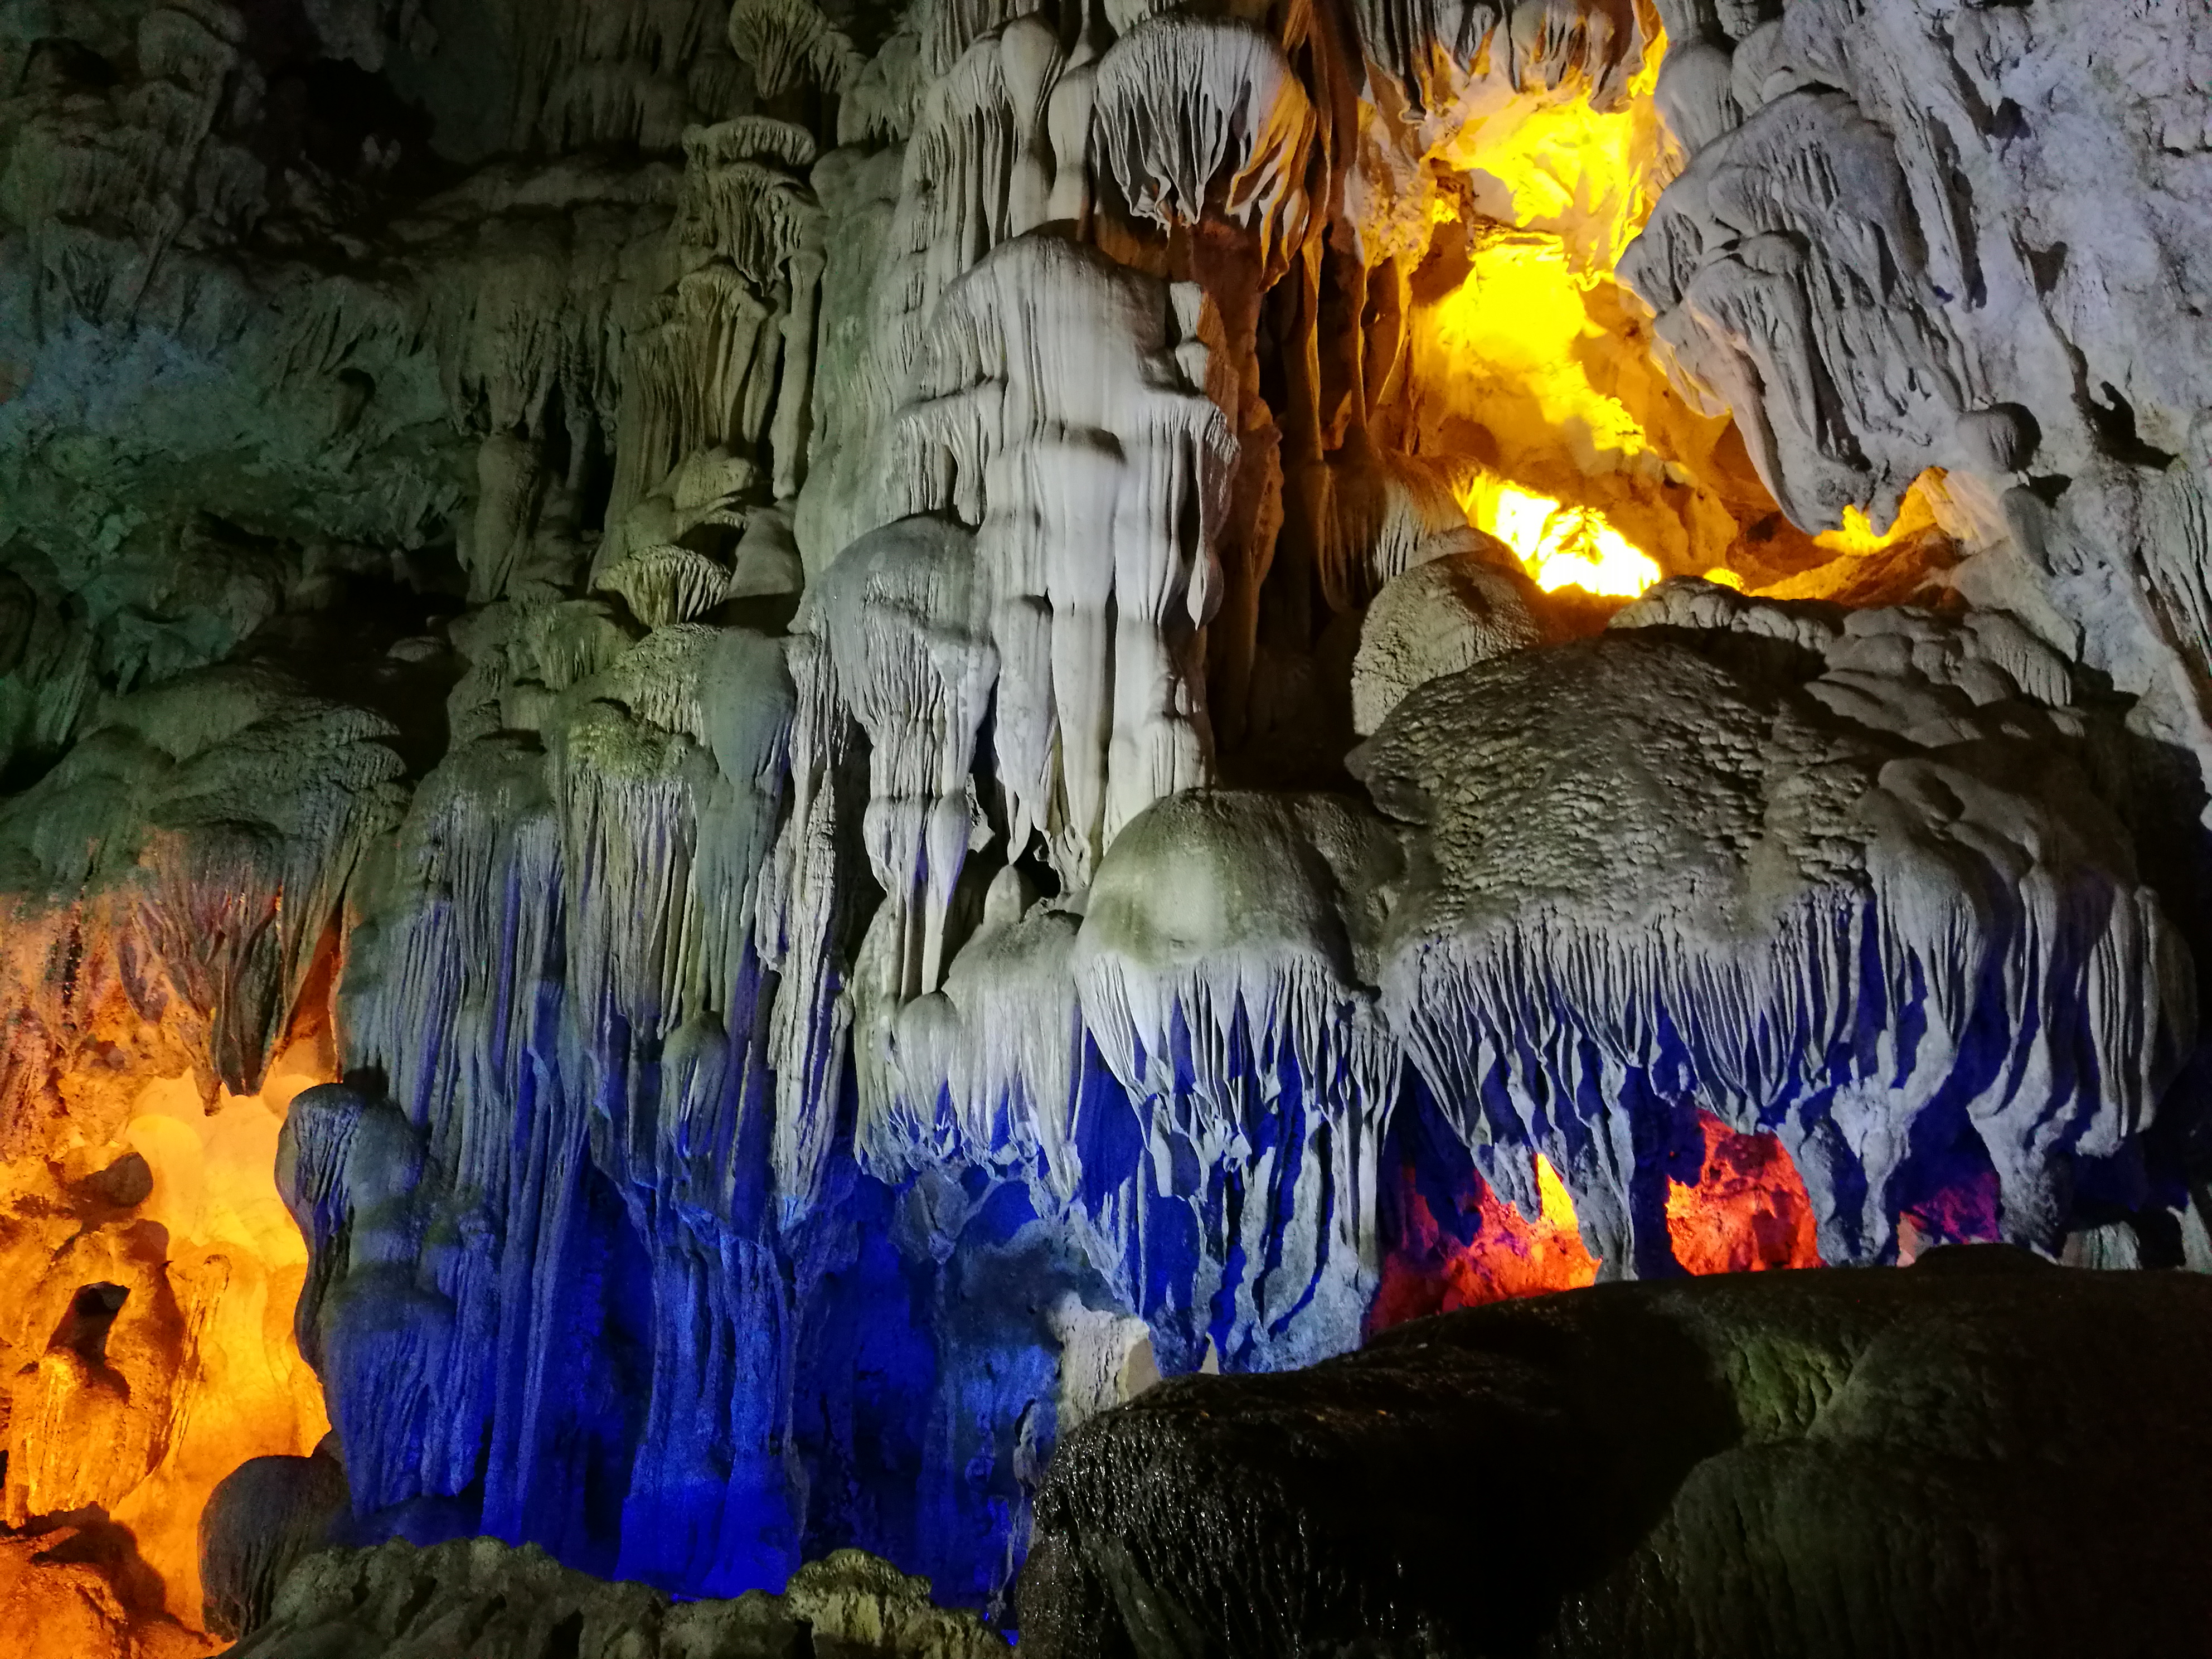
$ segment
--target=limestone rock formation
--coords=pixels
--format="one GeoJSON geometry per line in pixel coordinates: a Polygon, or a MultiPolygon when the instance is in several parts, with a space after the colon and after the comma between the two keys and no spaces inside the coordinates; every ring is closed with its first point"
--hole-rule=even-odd
{"type": "Polygon", "coordinates": [[[9,1594],[26,1631],[62,1620],[21,1651],[75,1640],[88,1656],[160,1644],[201,1620],[196,1517],[210,1488],[245,1458],[306,1451],[327,1428],[317,1381],[287,1334],[287,1311],[307,1273],[307,1252],[267,1182],[288,1101],[333,1067],[327,1009],[339,896],[369,841],[389,831],[403,799],[390,726],[367,710],[321,700],[266,668],[196,669],[106,702],[65,757],[0,808],[0,855],[8,864],[4,1109],[5,1218],[0,1245],[10,1285],[0,1341],[7,1373],[9,1594]],[[86,1607],[106,1609],[83,1628],[67,1623],[86,1607]]]}
{"type": "MultiPolygon", "coordinates": [[[[0,1151],[5,1606],[86,1605],[111,1650],[256,1621],[311,1544],[495,1538],[551,1557],[482,1571],[620,1577],[624,1607],[764,1589],[855,1546],[1003,1622],[1062,1438],[1167,1376],[1311,1364],[1413,1312],[1604,1276],[1894,1261],[1968,1238],[2110,1265],[2212,1266],[2212,1149],[2203,1108],[2212,523],[2212,148],[2203,115],[2212,28],[2191,0],[1366,0],[1340,9],[1054,0],[14,0],[0,8],[0,1151]]],[[[319,1570],[392,1592],[374,1641],[415,1641],[397,1553],[319,1570]]]]}
{"type": "Polygon", "coordinates": [[[207,1626],[212,1634],[232,1638],[257,1630],[269,1620],[278,1593],[294,1567],[326,1546],[345,1522],[349,1510],[349,1489],[332,1437],[328,1435],[310,1456],[265,1455],[242,1462],[210,1494],[199,1518],[200,1569],[207,1626]]]}
{"type": "Polygon", "coordinates": [[[1351,684],[1352,727],[1362,736],[1370,736],[1407,694],[1428,682],[1545,641],[1540,605],[1531,604],[1526,579],[1512,562],[1510,551],[1478,532],[1468,532],[1469,544],[1413,566],[1383,586],[1366,609],[1351,684]]]}
{"type": "Polygon", "coordinates": [[[1685,387],[1734,413],[1776,500],[1802,525],[1826,523],[1849,504],[1885,524],[1923,468],[1946,467],[1955,521],[1988,550],[1963,585],[1978,601],[2065,618],[2085,659],[2140,695],[2169,740],[2203,752],[2202,716],[2180,680],[2203,671],[2196,569],[2204,542],[2203,373],[2212,346],[2200,303],[2212,160],[2202,119],[2204,30],[2185,3],[2142,5],[2117,29],[2095,9],[1984,7],[1905,0],[1829,7],[1798,2],[1782,8],[1727,9],[1699,32],[1704,70],[1683,144],[1695,153],[1620,270],[1658,314],[1654,329],[1685,387]],[[2116,547],[2141,574],[2112,580],[2116,547]]]}
{"type": "Polygon", "coordinates": [[[58,1527],[33,1536],[12,1537],[0,1544],[0,1636],[13,1651],[27,1654],[59,1653],[121,1659],[201,1659],[210,1648],[191,1626],[171,1616],[161,1606],[161,1587],[142,1557],[128,1528],[95,1521],[87,1525],[58,1527]]]}
{"type": "Polygon", "coordinates": [[[2212,1526],[2192,1462],[2204,1449],[2195,1379],[2212,1340],[2212,1288],[2194,1276],[2090,1274],[1984,1248],[1942,1251],[1894,1275],[1802,1273],[1591,1288],[1409,1324],[1346,1358],[1285,1376],[1178,1379],[1076,1433],[1054,1465],[1022,1589],[1023,1649],[1055,1659],[1199,1652],[1611,1655],[2030,1655],[2185,1650],[2208,1616],[2203,1580],[2189,1569],[2212,1526]]]}
{"type": "Polygon", "coordinates": [[[1381,807],[1418,825],[1413,877],[1390,920],[1382,1000],[1419,1066],[1499,1188],[1533,1212],[1539,1150],[1565,1175],[1594,1255],[1650,1273],[1667,1265],[1664,1172],[1692,1100],[1737,1129],[1778,1132],[1814,1197],[1825,1261],[1869,1261],[1889,1249],[1898,1181],[1915,1146],[1977,1139],[1996,1173],[2006,1237],[2056,1249],[2073,1164],[2126,1155],[2195,1037],[2196,994],[2187,952],[2136,869],[2127,835],[2094,781],[2113,734],[2082,706],[2062,659],[2006,617],[1973,617],[1964,627],[1905,610],[1837,613],[1751,601],[1696,581],[1656,587],[1597,640],[1501,658],[1415,690],[1353,761],[1381,807]]]}
{"type": "Polygon", "coordinates": [[[637,1584],[610,1584],[561,1566],[535,1547],[511,1548],[487,1537],[420,1549],[396,1541],[369,1550],[328,1552],[310,1557],[283,1579],[270,1622],[225,1654],[225,1659],[301,1659],[341,1651],[368,1659],[432,1651],[452,1659],[988,1659],[1008,1645],[973,1615],[933,1606],[927,1584],[859,1551],[843,1551],[799,1570],[780,1596],[755,1592],[737,1600],[678,1602],[637,1584]]]}

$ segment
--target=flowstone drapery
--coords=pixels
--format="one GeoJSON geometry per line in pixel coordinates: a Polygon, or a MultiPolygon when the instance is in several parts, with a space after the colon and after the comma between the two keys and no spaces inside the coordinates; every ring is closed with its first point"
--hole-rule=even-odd
{"type": "Polygon", "coordinates": [[[209,1511],[210,1607],[246,1623],[308,1542],[491,1534],[681,1595],[731,1595],[856,1546],[1002,1616],[1059,1439],[1164,1373],[1268,1370],[1326,1358],[1408,1310],[1693,1267],[1889,1264],[1942,1240],[1990,1237],[2102,1265],[2212,1265],[2198,1099],[2212,519],[2208,27],[2185,2],[1891,0],[1532,0],[1218,7],[996,0],[581,0],[466,15],[440,4],[116,3],[0,9],[0,884],[9,896],[0,1148],[36,1189],[40,1291],[0,1335],[24,1376],[7,1432],[11,1528],[152,1488],[189,1344],[138,1341],[180,1297],[142,1224],[176,1222],[183,1150],[139,1193],[103,1069],[202,1102],[291,1100],[272,1177],[299,1230],[251,1259],[305,1280],[270,1365],[316,1368],[335,1438],[290,1421],[209,1511]],[[75,1486],[24,1438],[33,1419],[106,1448],[75,1486]],[[122,1267],[70,1285],[63,1213],[122,1267]]]}
{"type": "Polygon", "coordinates": [[[1692,1104],[1738,1129],[1778,1132],[1812,1196],[1824,1261],[1869,1261],[1887,1252],[1908,1161],[1966,1139],[1990,1160],[2008,1238],[2055,1249],[2065,1224],[2074,1164],[2128,1158],[2195,1032],[2194,986],[2185,949],[2136,872],[2125,835],[2091,782],[2097,715],[2079,708],[2064,662],[2007,617],[1982,615],[1957,628],[1912,612],[1811,613],[1760,605],[1695,582],[1656,588],[1594,641],[1510,655],[1416,690],[1353,762],[1381,806],[1414,823],[1417,870],[1393,915],[1382,1001],[1498,1188],[1534,1214],[1539,1152],[1564,1175],[1594,1253],[1649,1273],[1670,1267],[1665,1170],[1696,1144],[1692,1104]]]}

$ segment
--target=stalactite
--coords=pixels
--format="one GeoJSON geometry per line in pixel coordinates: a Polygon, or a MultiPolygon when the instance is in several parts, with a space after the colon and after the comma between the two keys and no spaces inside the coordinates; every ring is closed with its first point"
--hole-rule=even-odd
{"type": "Polygon", "coordinates": [[[978,556],[990,584],[1000,673],[995,768],[1007,801],[1009,847],[1018,854],[1041,833],[1065,879],[1081,885],[1112,836],[1152,799],[1206,781],[1210,762],[1194,650],[1218,592],[1217,530],[1229,441],[1217,410],[1189,387],[1169,297],[1154,284],[1057,238],[1033,234],[1004,245],[947,292],[927,339],[916,396],[901,413],[891,449],[909,511],[946,511],[976,526],[978,556]]]}
{"type": "Polygon", "coordinates": [[[1661,1178],[1692,1097],[1733,1128],[1780,1133],[1814,1197],[1825,1261],[1873,1260],[1887,1252],[1917,1121],[1978,1138],[2002,1184],[2007,1237],[2055,1248],[2068,1162],[2124,1158],[2192,1038],[2195,997],[2184,952],[2075,760],[2089,729],[2061,664],[2015,625],[1960,629],[1905,612],[1863,612],[1844,625],[1691,586],[1659,590],[1600,641],[1498,659],[1413,691],[1362,753],[1360,770],[1382,805],[1424,826],[1431,872],[1396,916],[1384,998],[1430,1083],[1505,1193],[1527,1211],[1539,1152],[1565,1177],[1592,1250],[1613,1271],[1667,1261],[1661,1178]],[[1660,642],[1704,607],[1717,635],[1783,641],[1820,654],[1814,673],[1660,642]]]}

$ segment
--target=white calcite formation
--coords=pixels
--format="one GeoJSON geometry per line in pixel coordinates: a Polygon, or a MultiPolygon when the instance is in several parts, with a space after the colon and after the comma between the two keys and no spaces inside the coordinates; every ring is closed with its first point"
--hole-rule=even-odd
{"type": "Polygon", "coordinates": [[[250,1089],[295,1027],[334,1017],[331,1081],[292,1105],[275,1179],[313,1255],[295,1323],[337,1436],[313,1470],[257,1468],[214,1513],[222,1618],[248,1620],[308,1543],[491,1535],[690,1597],[776,1587],[805,1559],[859,1544],[1001,1613],[1060,1437],[1166,1373],[1300,1364],[1358,1344],[1388,1274],[1507,1200],[1532,1218],[1562,1182],[1601,1273],[1668,1274],[1711,1120],[1786,1148],[1832,1265],[1888,1263],[1933,1231],[1991,1231],[2039,1250],[2212,1267],[2196,1105],[2212,635],[2211,26],[2191,0],[1366,0],[1346,10],[1017,0],[570,0],[517,8],[117,0],[0,9],[0,890],[8,894],[0,1146],[27,1158],[72,1133],[73,1070],[106,1060],[250,1089]]]}
{"type": "Polygon", "coordinates": [[[1352,671],[1352,717],[1355,731],[1370,736],[1408,693],[1430,681],[1544,641],[1547,635],[1530,586],[1507,548],[1470,528],[1382,586],[1367,608],[1352,671]]]}
{"type": "Polygon", "coordinates": [[[1620,269],[1657,314],[1655,329],[1686,392],[1730,410],[1776,500],[1802,525],[1824,525],[1850,504],[1884,523],[1923,467],[1949,468],[1951,511],[1968,542],[1987,550],[1959,583],[1978,603],[2018,611],[2146,702],[2143,717],[2166,740],[2204,754],[2203,718],[2186,680],[2204,672],[2201,563],[2208,523],[2204,385],[2212,337],[2202,305],[2212,179],[2203,93],[2209,47],[2201,15],[2185,0],[2139,6],[2120,19],[2097,8],[1979,6],[1932,0],[1879,0],[1833,8],[1798,0],[1783,8],[1723,8],[1668,63],[1681,94],[1668,117],[1692,156],[1620,269]]]}
{"type": "Polygon", "coordinates": [[[913,398],[901,410],[889,452],[908,511],[946,512],[974,523],[999,664],[995,766],[1016,852],[1039,832],[1062,879],[1080,886],[1120,828],[1155,799],[1209,781],[1210,767],[1197,647],[1218,592],[1214,544],[1230,441],[1218,409],[1203,397],[1205,348],[1182,333],[1183,296],[1063,239],[1033,234],[1006,243],[945,292],[925,340],[913,398]]]}
{"type": "Polygon", "coordinates": [[[2065,1222],[2069,1159],[2114,1156],[2142,1132],[2195,1034],[2195,991],[2186,950],[2138,874],[2124,830],[2095,789],[2099,716],[2078,705],[2064,662],[2006,617],[1978,616],[1963,627],[1908,611],[1826,616],[1762,605],[1693,583],[1656,590],[1595,641],[1505,657],[1414,690],[1354,762],[1381,805],[1419,827],[1413,878],[1392,917],[1382,1000],[1415,1059],[1501,1188],[1533,1208],[1539,1152],[1567,1179],[1590,1248],[1616,1268],[1666,1262],[1665,1145],[1691,1102],[1740,1129],[1779,1133],[1813,1198],[1826,1261],[1874,1260],[1890,1247],[1894,1182],[1928,1116],[1963,1116],[1990,1155],[2009,1238],[2055,1249],[2065,1222]]]}
{"type": "Polygon", "coordinates": [[[1191,1291],[1194,1316],[1212,1304],[1212,1341],[1243,1364],[1297,1364],[1352,1344],[1379,1255],[1372,1196],[1384,1122],[1395,1100],[1398,1054],[1373,998],[1382,915],[1400,873],[1401,851],[1387,828],[1350,801],[1206,791],[1159,804],[1128,828],[1102,866],[1071,961],[1091,1038],[1133,1103],[1146,1136],[1150,1165],[1120,1216],[1126,1259],[1144,1263],[1196,1247],[1199,1265],[1191,1291]],[[1170,1217],[1191,1241],[1149,1237],[1170,1217]]]}

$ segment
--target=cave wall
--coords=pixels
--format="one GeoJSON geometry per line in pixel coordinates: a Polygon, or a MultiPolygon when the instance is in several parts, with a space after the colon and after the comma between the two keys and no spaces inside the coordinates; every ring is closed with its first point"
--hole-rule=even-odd
{"type": "Polygon", "coordinates": [[[2110,1264],[2212,1261],[2194,1192],[2207,631],[2207,29],[2180,0],[1976,7],[1951,0],[1184,6],[574,0],[535,6],[35,0],[0,15],[0,858],[9,893],[5,1144],[34,1159],[115,1139],[63,1086],[86,1063],[249,1096],[307,1010],[330,1009],[329,1082],[290,1103],[274,1176],[308,1249],[295,1340],[324,1382],[356,1541],[494,1533],[596,1572],[726,1595],[854,1544],[1002,1611],[1042,1469],[1062,1434],[1163,1373],[1304,1364],[1408,1312],[1623,1274],[1906,1259],[1927,1241],[1988,1236],[2110,1264]],[[96,1010],[127,1008],[163,1042],[122,1043],[96,1010]]]}

